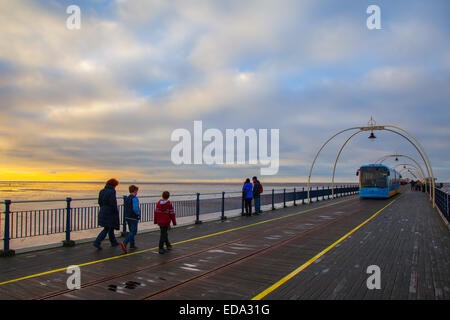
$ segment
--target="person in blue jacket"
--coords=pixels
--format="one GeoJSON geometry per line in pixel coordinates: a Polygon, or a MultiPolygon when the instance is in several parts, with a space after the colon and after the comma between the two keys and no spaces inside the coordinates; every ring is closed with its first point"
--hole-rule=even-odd
{"type": "Polygon", "coordinates": [[[139,204],[139,200],[137,195],[139,188],[132,184],[129,188],[130,195],[125,199],[124,206],[124,212],[127,223],[130,231],[126,237],[123,242],[119,242],[124,253],[127,253],[127,246],[130,242],[130,249],[136,249],[135,240],[135,236],[137,233],[138,223],[140,219],[141,215],[139,204]]]}
{"type": "Polygon", "coordinates": [[[247,178],[244,184],[242,189],[244,202],[246,214],[246,216],[251,216],[252,212],[252,206],[253,190],[253,186],[249,178],[247,178]]]}

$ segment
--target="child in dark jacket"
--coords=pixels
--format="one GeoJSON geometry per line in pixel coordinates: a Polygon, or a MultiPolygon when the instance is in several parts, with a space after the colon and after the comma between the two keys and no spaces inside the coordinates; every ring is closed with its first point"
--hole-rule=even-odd
{"type": "Polygon", "coordinates": [[[158,224],[161,232],[160,236],[159,247],[159,253],[163,254],[167,251],[163,248],[165,243],[167,250],[171,250],[172,247],[168,239],[168,230],[170,226],[171,221],[175,227],[176,223],[175,213],[172,205],[169,200],[170,194],[167,190],[162,193],[162,199],[158,201],[154,213],[154,224],[158,224]]]}

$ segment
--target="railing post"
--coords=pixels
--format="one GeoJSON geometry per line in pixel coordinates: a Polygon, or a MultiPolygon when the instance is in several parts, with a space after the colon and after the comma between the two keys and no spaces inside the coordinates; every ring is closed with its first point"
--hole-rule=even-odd
{"type": "Polygon", "coordinates": [[[226,220],[225,211],[225,192],[222,192],[222,197],[221,214],[221,219],[222,221],[226,220]]]}
{"type": "Polygon", "coordinates": [[[296,206],[296,189],[294,186],[294,206],[296,206]]]}
{"type": "Polygon", "coordinates": [[[200,193],[197,193],[196,204],[196,219],[195,224],[200,224],[203,222],[201,221],[200,220],[200,193]]]}
{"type": "Polygon", "coordinates": [[[286,204],[286,190],[284,187],[283,192],[283,207],[286,208],[287,207],[286,204]]]}
{"type": "Polygon", "coordinates": [[[320,201],[319,200],[319,194],[318,190],[319,192],[319,187],[316,187],[317,195],[316,202],[320,201]]]}
{"type": "Polygon", "coordinates": [[[75,242],[70,239],[71,227],[71,204],[72,198],[68,197],[69,198],[66,198],[67,207],[66,208],[66,238],[63,242],[63,246],[66,247],[71,247],[75,245],[75,242]]]}
{"type": "Polygon", "coordinates": [[[121,235],[122,237],[126,237],[128,233],[127,231],[125,211],[125,204],[127,197],[126,195],[123,196],[123,200],[122,215],[123,215],[122,220],[123,226],[121,235]]]}
{"type": "MultiPolygon", "coordinates": [[[[305,202],[305,197],[303,197],[302,200],[302,206],[305,202]]],[[[302,187],[302,193],[304,193],[304,187],[302,187]]]]}
{"type": "Polygon", "coordinates": [[[6,257],[15,255],[15,251],[10,249],[10,210],[11,200],[5,200],[4,202],[5,206],[5,210],[4,229],[4,250],[0,250],[0,257],[6,257]]]}
{"type": "Polygon", "coordinates": [[[272,210],[275,210],[274,199],[274,189],[272,189],[272,210]]]}

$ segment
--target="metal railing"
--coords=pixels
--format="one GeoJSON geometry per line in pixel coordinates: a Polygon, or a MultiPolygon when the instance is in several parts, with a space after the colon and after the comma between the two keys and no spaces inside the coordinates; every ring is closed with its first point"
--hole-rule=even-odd
{"type": "Polygon", "coordinates": [[[449,194],[437,188],[435,188],[435,197],[436,205],[447,220],[449,223],[450,221],[450,213],[449,208],[450,204],[449,200],[450,200],[449,194]]]}
{"type": "MultiPolygon", "coordinates": [[[[73,202],[86,201],[96,201],[98,198],[67,198],[65,199],[18,201],[4,200],[4,220],[0,221],[0,228],[3,232],[4,252],[10,252],[10,240],[40,236],[66,233],[65,242],[71,242],[71,232],[94,229],[99,228],[98,221],[99,205],[78,207],[74,206],[73,202]],[[29,210],[13,210],[12,205],[17,204],[47,203],[51,202],[65,202],[64,208],[29,210]],[[3,222],[3,230],[1,227],[3,222]]],[[[170,201],[172,202],[177,218],[195,216],[196,223],[201,223],[201,215],[217,213],[223,219],[227,218],[225,213],[235,210],[244,213],[244,203],[241,192],[223,192],[221,193],[213,193],[174,195],[170,198],[183,197],[188,199],[170,201]]],[[[308,203],[306,188],[285,188],[283,189],[272,189],[260,195],[260,207],[269,206],[273,211],[276,205],[282,204],[285,208],[291,201],[294,205],[308,203]]],[[[153,221],[153,214],[158,200],[146,201],[146,199],[158,199],[160,196],[139,196],[140,202],[141,218],[140,222],[148,222],[153,221]]],[[[332,192],[331,187],[315,187],[310,192],[310,202],[331,199],[332,192]]],[[[360,189],[355,185],[347,185],[343,186],[335,186],[334,191],[335,197],[340,197],[357,193],[360,189]]],[[[118,207],[121,227],[123,232],[126,232],[126,227],[123,203],[119,203],[118,207]]],[[[118,197],[119,202],[123,201],[126,196],[118,197]]]]}

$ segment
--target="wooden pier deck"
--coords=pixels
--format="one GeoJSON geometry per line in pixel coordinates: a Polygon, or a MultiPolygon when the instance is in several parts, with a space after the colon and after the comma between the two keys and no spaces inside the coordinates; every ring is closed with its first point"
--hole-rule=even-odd
{"type": "Polygon", "coordinates": [[[387,200],[363,200],[354,196],[265,212],[259,216],[243,217],[177,228],[169,231],[169,238],[173,245],[173,251],[160,256],[157,251],[159,232],[141,234],[136,237],[137,250],[122,255],[120,247],[111,248],[107,240],[103,244],[104,249],[98,251],[88,243],[69,248],[59,248],[21,254],[0,260],[0,299],[150,299],[216,300],[283,299],[450,299],[450,233],[423,193],[405,190],[402,194],[387,200]],[[68,291],[66,267],[78,265],[81,271],[81,289],[68,291]],[[367,267],[375,264],[380,270],[381,288],[369,290],[366,284],[368,278],[367,267]]]}

